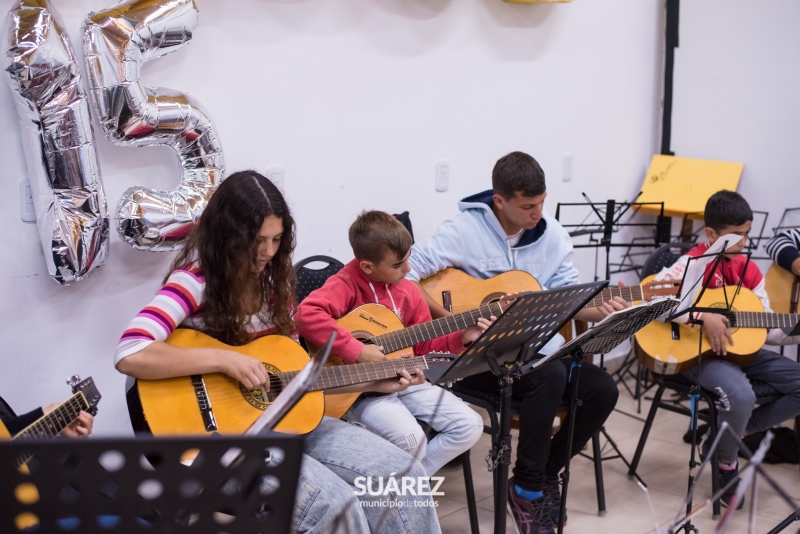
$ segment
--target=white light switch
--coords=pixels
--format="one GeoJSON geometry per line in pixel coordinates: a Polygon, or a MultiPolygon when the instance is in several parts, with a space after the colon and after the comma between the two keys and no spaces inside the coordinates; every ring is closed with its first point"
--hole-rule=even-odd
{"type": "Polygon", "coordinates": [[[36,222],[36,216],[33,202],[32,189],[28,179],[25,179],[20,182],[19,187],[20,215],[22,220],[26,222],[36,222]]]}
{"type": "Polygon", "coordinates": [[[568,182],[572,180],[574,173],[574,159],[572,153],[565,153],[562,158],[562,179],[564,182],[568,182]]]}
{"type": "Polygon", "coordinates": [[[449,187],[450,173],[450,165],[449,160],[439,160],[436,162],[435,173],[435,187],[436,191],[441,192],[447,191],[449,187]]]}

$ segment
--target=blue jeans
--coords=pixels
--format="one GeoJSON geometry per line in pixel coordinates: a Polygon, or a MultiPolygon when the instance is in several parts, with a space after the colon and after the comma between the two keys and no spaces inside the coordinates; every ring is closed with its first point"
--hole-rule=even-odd
{"type": "Polygon", "coordinates": [[[433,476],[442,466],[469,449],[479,440],[483,431],[483,421],[480,415],[449,390],[426,383],[409,387],[403,392],[359,399],[344,416],[345,420],[358,423],[420,460],[428,475],[433,476]],[[423,421],[438,433],[429,441],[418,420],[423,421]]]}
{"type": "Polygon", "coordinates": [[[340,420],[325,417],[317,428],[306,437],[305,450],[295,505],[293,529],[299,532],[322,533],[343,532],[439,533],[440,529],[433,500],[430,496],[395,496],[391,498],[370,495],[373,491],[361,492],[365,495],[357,496],[357,492],[365,487],[364,477],[371,480],[411,477],[415,480],[426,479],[427,475],[420,463],[390,443],[368,431],[340,420]]]}
{"type": "MultiPolygon", "coordinates": [[[[735,364],[721,359],[703,360],[700,365],[686,371],[684,375],[693,380],[698,380],[701,387],[714,392],[720,397],[718,423],[727,422],[737,436],[766,430],[800,414],[800,364],[784,356],[766,349],[762,349],[751,364],[739,367],[735,364]],[[754,393],[749,380],[766,382],[782,393],[781,397],[773,402],[756,406],[754,393]]],[[[736,459],[738,452],[738,444],[733,436],[727,433],[720,438],[717,452],[719,458],[727,463],[731,463],[736,459]]]]}

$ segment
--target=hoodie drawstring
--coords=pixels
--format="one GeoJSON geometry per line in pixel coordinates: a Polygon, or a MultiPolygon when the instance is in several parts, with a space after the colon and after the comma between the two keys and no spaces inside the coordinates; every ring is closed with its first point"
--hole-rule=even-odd
{"type": "MultiPolygon", "coordinates": [[[[389,284],[385,284],[385,288],[392,304],[392,311],[399,317],[401,317],[400,311],[398,309],[396,305],[391,292],[389,288],[389,284]]],[[[375,298],[375,303],[379,305],[379,299],[374,287],[370,280],[369,285],[375,298]]]]}

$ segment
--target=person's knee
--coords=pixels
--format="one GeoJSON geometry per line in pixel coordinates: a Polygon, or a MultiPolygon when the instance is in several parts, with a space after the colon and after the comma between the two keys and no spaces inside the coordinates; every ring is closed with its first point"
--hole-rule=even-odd
{"type": "Polygon", "coordinates": [[[428,440],[424,432],[418,425],[416,429],[409,429],[408,432],[396,439],[400,441],[395,443],[400,448],[419,461],[424,458],[426,454],[428,440]]]}
{"type": "Polygon", "coordinates": [[[567,368],[560,362],[552,362],[537,369],[523,379],[527,387],[524,393],[526,397],[535,396],[543,396],[546,398],[560,398],[565,389],[567,381],[567,368]]]}
{"type": "Polygon", "coordinates": [[[482,417],[478,413],[473,410],[470,410],[469,416],[464,418],[464,423],[460,430],[461,442],[468,446],[466,448],[471,448],[480,438],[484,429],[484,425],[482,417]]]}
{"type": "Polygon", "coordinates": [[[718,397],[718,410],[721,412],[744,413],[748,414],[753,410],[756,400],[755,394],[751,387],[733,387],[717,386],[714,390],[718,397]]]}

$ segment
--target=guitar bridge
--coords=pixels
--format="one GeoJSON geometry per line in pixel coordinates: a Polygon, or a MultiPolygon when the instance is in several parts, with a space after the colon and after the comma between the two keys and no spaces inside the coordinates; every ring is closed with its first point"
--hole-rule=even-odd
{"type": "Polygon", "coordinates": [[[453,310],[452,305],[452,301],[451,292],[448,290],[444,290],[446,291],[442,291],[443,308],[444,307],[448,311],[452,313],[453,310]]]}
{"type": "Polygon", "coordinates": [[[671,325],[671,334],[672,340],[679,341],[681,337],[680,336],[680,326],[678,323],[672,322],[671,325]]]}
{"type": "Polygon", "coordinates": [[[200,412],[203,420],[204,427],[207,432],[214,432],[218,430],[218,428],[205,384],[202,375],[191,375],[191,380],[200,412]]]}

